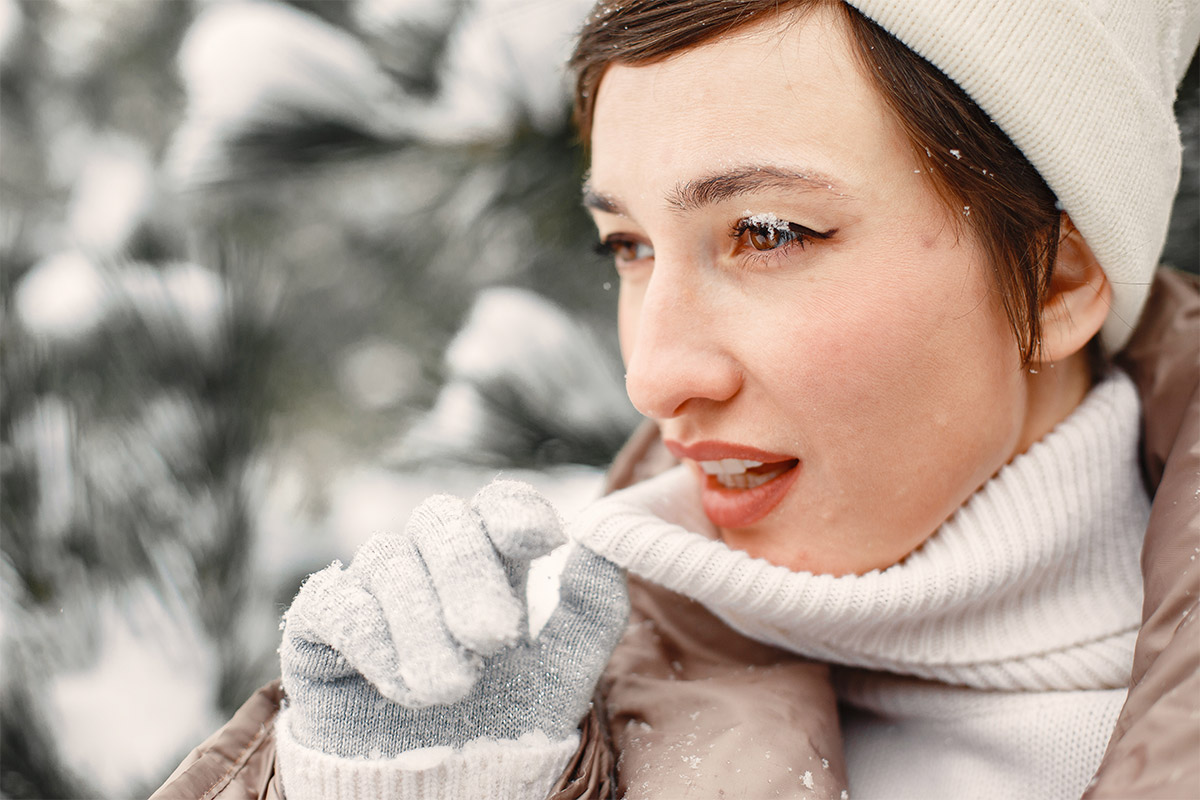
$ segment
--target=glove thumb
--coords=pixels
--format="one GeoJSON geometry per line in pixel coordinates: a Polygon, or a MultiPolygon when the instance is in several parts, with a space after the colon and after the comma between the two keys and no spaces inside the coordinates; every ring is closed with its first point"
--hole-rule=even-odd
{"type": "Polygon", "coordinates": [[[623,633],[629,616],[629,602],[624,571],[610,561],[584,546],[575,544],[561,573],[559,604],[540,633],[538,640],[543,664],[565,676],[569,675],[589,696],[623,633]]]}

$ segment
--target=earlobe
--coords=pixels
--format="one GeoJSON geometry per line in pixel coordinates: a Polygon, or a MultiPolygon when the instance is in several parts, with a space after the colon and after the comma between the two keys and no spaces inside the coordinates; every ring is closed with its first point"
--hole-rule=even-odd
{"type": "Polygon", "coordinates": [[[1041,346],[1037,354],[1038,360],[1046,364],[1062,361],[1081,351],[1100,329],[1111,307],[1112,289],[1104,272],[1086,241],[1068,218],[1064,213],[1058,252],[1041,315],[1041,346]]]}

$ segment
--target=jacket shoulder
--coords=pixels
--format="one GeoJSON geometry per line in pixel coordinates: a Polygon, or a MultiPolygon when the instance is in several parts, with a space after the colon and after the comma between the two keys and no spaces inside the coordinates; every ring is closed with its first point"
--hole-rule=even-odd
{"type": "Polygon", "coordinates": [[[1114,359],[1135,381],[1141,394],[1144,410],[1143,462],[1152,491],[1161,482],[1166,462],[1179,443],[1187,444],[1186,432],[1180,429],[1189,421],[1191,400],[1200,382],[1200,282],[1197,276],[1163,268],[1156,276],[1140,321],[1127,345],[1114,359]]]}
{"type": "Polygon", "coordinates": [[[1197,624],[1200,570],[1195,569],[1200,542],[1200,291],[1196,277],[1162,269],[1157,277],[1142,319],[1127,348],[1115,359],[1137,382],[1143,402],[1143,466],[1153,502],[1142,554],[1144,586],[1143,622],[1137,639],[1129,693],[1102,763],[1086,798],[1170,797],[1191,794],[1200,783],[1200,628],[1197,624]]]}
{"type": "Polygon", "coordinates": [[[152,795],[151,800],[214,800],[221,797],[234,798],[256,798],[260,800],[283,800],[275,775],[274,721],[279,712],[283,696],[281,681],[275,680],[256,691],[224,726],[193,750],[161,787],[152,795]]]}

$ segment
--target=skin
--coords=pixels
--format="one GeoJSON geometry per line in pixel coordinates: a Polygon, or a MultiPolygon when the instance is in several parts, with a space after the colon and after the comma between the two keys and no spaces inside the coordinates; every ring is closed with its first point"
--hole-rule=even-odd
{"type": "Polygon", "coordinates": [[[1082,347],[1102,322],[1107,285],[1078,234],[1065,239],[1060,272],[1047,307],[1045,363],[1024,367],[975,237],[935,195],[899,127],[854,60],[847,34],[835,14],[823,8],[803,16],[770,19],[656,64],[609,67],[598,90],[591,143],[593,158],[585,196],[602,239],[613,243],[620,278],[619,331],[630,399],[673,442],[721,441],[800,458],[799,475],[779,504],[757,523],[719,530],[726,544],[790,569],[839,575],[889,567],[917,548],[987,480],[1069,414],[1087,393],[1090,379],[1082,347]],[[736,235],[736,225],[750,214],[768,214],[828,237],[773,242],[761,228],[736,235]]]}

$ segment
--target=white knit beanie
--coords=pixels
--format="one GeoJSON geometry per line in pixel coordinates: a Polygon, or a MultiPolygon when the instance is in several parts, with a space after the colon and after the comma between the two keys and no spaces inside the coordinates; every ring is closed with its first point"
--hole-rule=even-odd
{"type": "Polygon", "coordinates": [[[1101,332],[1105,344],[1113,353],[1126,343],[1142,310],[1165,239],[1180,172],[1181,144],[1172,106],[1176,90],[1200,39],[1200,0],[846,0],[958,83],[1016,144],[1044,178],[1099,260],[1113,288],[1113,306],[1101,332]]]}

